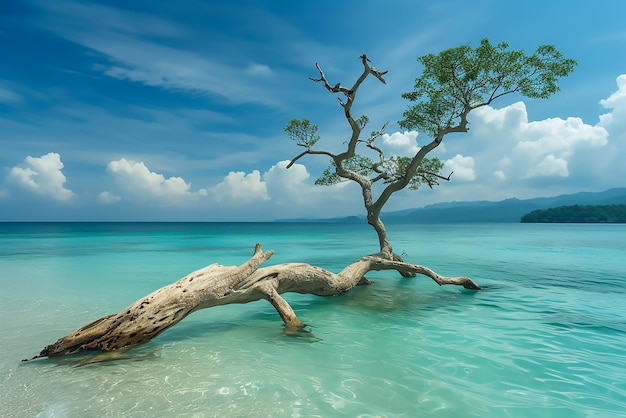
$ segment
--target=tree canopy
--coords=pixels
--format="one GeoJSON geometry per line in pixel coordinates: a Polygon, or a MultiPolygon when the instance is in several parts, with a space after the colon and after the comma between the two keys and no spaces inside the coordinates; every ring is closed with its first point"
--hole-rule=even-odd
{"type": "Polygon", "coordinates": [[[421,76],[416,79],[413,90],[401,96],[414,103],[404,113],[404,119],[399,122],[400,126],[409,129],[417,129],[435,136],[451,132],[467,132],[467,115],[476,108],[489,105],[497,99],[515,92],[527,97],[544,99],[559,91],[558,79],[571,73],[577,64],[575,60],[566,58],[552,45],[540,45],[532,55],[526,55],[523,50],[510,50],[508,43],[502,42],[493,46],[488,39],[483,39],[477,48],[465,45],[445,50],[437,54],[428,54],[417,58],[424,68],[421,76]]]}

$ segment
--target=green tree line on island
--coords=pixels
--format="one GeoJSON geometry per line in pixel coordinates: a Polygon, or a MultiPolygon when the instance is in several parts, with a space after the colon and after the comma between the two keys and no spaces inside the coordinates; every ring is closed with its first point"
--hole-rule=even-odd
{"type": "Polygon", "coordinates": [[[612,205],[582,205],[562,206],[548,209],[536,210],[522,216],[521,223],[626,223],[626,205],[622,204],[614,204],[612,205]]]}

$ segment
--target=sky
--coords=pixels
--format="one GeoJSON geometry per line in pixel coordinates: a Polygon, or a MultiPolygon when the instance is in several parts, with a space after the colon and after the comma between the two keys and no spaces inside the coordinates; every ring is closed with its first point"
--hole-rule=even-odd
{"type": "Polygon", "coordinates": [[[524,2],[485,0],[286,1],[118,0],[2,0],[0,6],[0,221],[268,221],[287,218],[324,218],[364,214],[359,189],[353,184],[315,186],[314,181],[330,163],[324,156],[306,156],[287,171],[286,164],[302,151],[283,131],[288,120],[306,118],[319,125],[318,149],[340,150],[350,131],[336,97],[308,78],[319,76],[314,64],[319,63],[331,84],[352,85],[363,69],[359,56],[365,52],[377,68],[388,71],[385,85],[370,76],[362,86],[352,112],[369,116],[372,131],[389,122],[385,135],[377,140],[387,155],[409,155],[431,139],[425,134],[401,129],[397,123],[409,104],[400,94],[411,90],[422,69],[416,57],[465,44],[476,46],[483,37],[532,53],[537,46],[549,43],[579,63],[575,71],[560,82],[561,91],[547,100],[532,100],[512,95],[470,114],[470,133],[449,135],[433,154],[445,163],[444,174],[454,171],[450,180],[433,189],[404,190],[394,195],[384,210],[390,211],[421,207],[438,202],[532,198],[626,186],[626,2],[618,0],[595,1],[529,0],[524,2]]]}

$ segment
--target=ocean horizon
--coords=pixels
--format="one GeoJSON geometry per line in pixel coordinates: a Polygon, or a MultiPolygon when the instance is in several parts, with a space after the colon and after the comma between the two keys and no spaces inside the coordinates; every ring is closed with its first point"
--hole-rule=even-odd
{"type": "Polygon", "coordinates": [[[145,295],[209,264],[239,265],[249,259],[257,242],[276,253],[265,265],[302,261],[337,272],[359,257],[378,251],[375,232],[366,223],[308,222],[0,222],[0,417],[340,417],[620,417],[626,410],[626,303],[625,224],[523,224],[511,223],[389,224],[387,232],[396,252],[406,254],[406,261],[427,266],[446,276],[469,276],[486,288],[477,292],[453,286],[440,286],[424,276],[406,279],[391,270],[367,274],[373,283],[336,297],[284,294],[309,332],[297,339],[283,332],[281,318],[267,301],[217,307],[196,312],[152,341],[110,361],[81,365],[82,355],[22,362],[61,337],[99,317],[119,311],[145,295]]]}

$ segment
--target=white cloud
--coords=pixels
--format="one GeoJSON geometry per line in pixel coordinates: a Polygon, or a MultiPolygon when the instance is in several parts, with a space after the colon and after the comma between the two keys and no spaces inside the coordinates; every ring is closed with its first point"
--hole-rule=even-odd
{"type": "Polygon", "coordinates": [[[68,40],[100,53],[106,59],[91,68],[110,77],[171,90],[216,94],[237,103],[258,103],[275,106],[279,103],[268,90],[266,85],[258,85],[258,75],[268,75],[271,71],[267,65],[253,64],[248,67],[235,57],[230,63],[226,58],[227,54],[221,54],[217,45],[228,45],[228,49],[236,49],[237,39],[227,39],[231,42],[215,43],[209,54],[206,47],[194,48],[199,33],[204,37],[212,36],[210,27],[199,32],[192,33],[186,28],[168,20],[141,13],[90,3],[68,1],[41,2],[38,6],[47,13],[42,23],[47,29],[68,40]]]}
{"type": "Polygon", "coordinates": [[[307,217],[318,218],[354,215],[362,212],[362,196],[359,189],[354,182],[348,181],[329,186],[322,186],[313,184],[310,174],[305,165],[296,163],[287,169],[289,161],[285,160],[277,163],[262,176],[267,183],[269,193],[275,208],[281,208],[286,217],[307,217]]]}
{"type": "Polygon", "coordinates": [[[591,148],[602,147],[608,143],[608,131],[602,126],[585,124],[580,118],[570,117],[566,119],[554,118],[529,122],[524,102],[518,102],[500,109],[488,107],[477,109],[472,115],[472,125],[475,136],[488,145],[485,150],[474,155],[481,168],[495,174],[498,179],[520,179],[538,177],[568,177],[571,171],[567,165],[575,154],[583,152],[591,148]]]}
{"type": "Polygon", "coordinates": [[[243,202],[270,200],[275,204],[281,205],[288,203],[294,206],[306,202],[310,202],[313,198],[314,190],[322,188],[305,183],[310,176],[305,166],[301,164],[295,164],[287,170],[288,161],[279,161],[264,173],[262,177],[259,171],[255,170],[248,174],[241,171],[231,171],[218,185],[211,189],[218,200],[227,200],[243,202]]]}
{"type": "Polygon", "coordinates": [[[404,132],[395,132],[390,135],[386,133],[382,135],[383,145],[386,149],[388,149],[393,153],[397,155],[415,155],[419,149],[416,139],[418,135],[418,131],[406,131],[404,132]]]}
{"type": "Polygon", "coordinates": [[[561,158],[557,158],[552,155],[548,155],[535,167],[530,170],[527,175],[527,178],[540,177],[551,177],[555,176],[564,177],[569,177],[568,162],[561,158]]]}
{"type": "Polygon", "coordinates": [[[626,74],[622,74],[616,78],[616,83],[619,89],[606,99],[601,100],[600,103],[603,107],[608,108],[617,108],[626,105],[626,74]]]}
{"type": "Polygon", "coordinates": [[[284,160],[277,163],[268,170],[263,176],[268,185],[268,189],[273,202],[280,205],[289,204],[294,204],[303,205],[310,204],[311,200],[315,199],[316,189],[320,189],[322,186],[315,186],[305,183],[310,176],[305,166],[297,163],[288,169],[287,166],[291,161],[284,160]]]}
{"type": "Polygon", "coordinates": [[[474,169],[474,160],[471,156],[465,157],[459,154],[451,159],[448,159],[444,164],[445,170],[448,170],[454,172],[452,177],[456,180],[467,181],[473,181],[477,178],[474,169]]]}
{"type": "Polygon", "coordinates": [[[254,102],[269,105],[277,105],[276,101],[259,85],[255,83],[259,75],[268,75],[269,67],[255,66],[253,70],[231,67],[222,62],[208,59],[202,55],[149,43],[125,36],[115,36],[112,38],[88,38],[79,43],[99,51],[109,56],[114,65],[99,65],[92,67],[110,77],[164,88],[170,90],[183,90],[199,93],[207,93],[216,94],[238,103],[254,102]]]}
{"type": "Polygon", "coordinates": [[[471,113],[472,118],[477,117],[484,126],[489,126],[491,130],[494,128],[499,130],[509,128],[514,128],[528,124],[528,118],[525,104],[520,101],[499,109],[488,106],[482,107],[475,110],[471,113]]]}
{"type": "Polygon", "coordinates": [[[602,146],[607,144],[608,132],[603,128],[586,124],[579,118],[570,117],[565,120],[558,118],[552,118],[521,125],[521,132],[527,139],[520,141],[513,151],[515,153],[527,154],[531,158],[548,154],[558,154],[564,158],[571,156],[578,147],[587,145],[594,146],[602,146]]]}
{"type": "Polygon", "coordinates": [[[603,127],[609,131],[611,139],[617,141],[622,140],[626,140],[626,74],[622,74],[616,79],[618,90],[611,95],[606,99],[600,101],[600,104],[605,108],[613,110],[609,113],[607,113],[600,116],[600,121],[599,125],[603,127]]]}
{"type": "Polygon", "coordinates": [[[267,186],[265,182],[261,181],[260,173],[257,169],[248,174],[244,172],[231,172],[216,186],[212,190],[218,200],[229,200],[245,202],[249,202],[259,200],[268,200],[270,199],[267,193],[267,186]]]}
{"type": "Polygon", "coordinates": [[[64,187],[66,180],[66,176],[61,172],[64,166],[58,153],[51,152],[40,157],[27,156],[22,167],[16,166],[11,169],[8,175],[9,182],[22,189],[27,190],[36,194],[61,201],[68,201],[75,195],[72,191],[64,187]]]}
{"type": "Polygon", "coordinates": [[[121,200],[121,197],[114,194],[112,192],[104,191],[105,192],[101,192],[98,196],[98,200],[103,203],[108,204],[116,203],[117,202],[121,200]]]}
{"type": "Polygon", "coordinates": [[[246,69],[246,74],[247,74],[255,76],[262,76],[264,77],[269,76],[273,73],[269,66],[262,64],[250,64],[246,69]]]}
{"type": "Polygon", "coordinates": [[[264,180],[270,183],[274,186],[279,186],[284,189],[292,189],[298,186],[311,176],[304,165],[296,163],[288,169],[287,167],[290,162],[291,161],[285,160],[278,162],[269,169],[263,176],[264,180]]]}
{"type": "MultiPolygon", "coordinates": [[[[207,192],[204,188],[194,192],[191,191],[191,184],[187,183],[180,177],[171,177],[166,179],[163,175],[150,171],[146,165],[142,162],[135,162],[122,158],[119,160],[109,162],[107,166],[107,172],[115,178],[119,186],[125,191],[130,193],[130,196],[149,196],[159,198],[171,203],[182,203],[187,200],[199,196],[206,196],[207,192]]],[[[111,198],[113,194],[104,196],[111,198]]]]}

